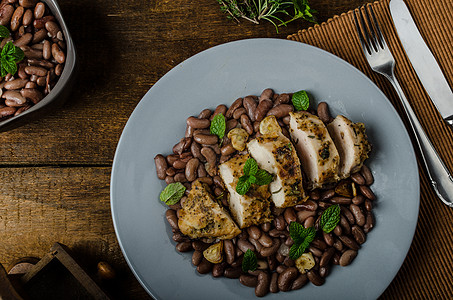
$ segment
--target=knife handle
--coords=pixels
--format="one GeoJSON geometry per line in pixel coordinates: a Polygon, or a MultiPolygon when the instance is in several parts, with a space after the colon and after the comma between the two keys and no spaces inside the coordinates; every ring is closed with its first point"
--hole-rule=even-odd
{"type": "Polygon", "coordinates": [[[453,178],[449,171],[433,146],[426,134],[403,92],[399,83],[394,76],[387,77],[394,87],[399,95],[410,124],[415,135],[415,139],[418,145],[422,159],[427,171],[430,182],[434,190],[443,203],[450,207],[453,207],[453,178]]]}

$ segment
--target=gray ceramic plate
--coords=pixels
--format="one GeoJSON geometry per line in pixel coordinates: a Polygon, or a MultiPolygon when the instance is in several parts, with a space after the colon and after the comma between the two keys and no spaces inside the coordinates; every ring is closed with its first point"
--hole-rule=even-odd
{"type": "Polygon", "coordinates": [[[419,179],[415,156],[407,133],[399,117],[386,97],[366,76],[344,61],[318,48],[292,41],[272,39],[253,39],[229,43],[209,49],[190,58],[177,66],[160,79],[143,98],[129,119],[121,137],[114,160],[111,182],[111,203],[114,225],[123,252],[129,265],[145,289],[157,299],[255,299],[254,289],[243,286],[236,280],[197,274],[191,262],[191,253],[179,254],[171,237],[171,230],[165,220],[165,206],[160,203],[158,196],[166,183],[157,179],[153,158],[158,153],[169,154],[174,144],[184,135],[186,117],[196,115],[206,107],[213,108],[221,103],[230,105],[236,98],[251,94],[258,94],[267,87],[272,87],[277,92],[293,92],[303,89],[308,90],[314,102],[328,101],[332,115],[343,114],[356,122],[364,122],[373,147],[372,157],[367,161],[375,176],[375,182],[372,187],[378,198],[374,212],[377,223],[352,265],[345,267],[335,266],[322,287],[316,287],[310,284],[297,291],[267,295],[266,299],[332,299],[375,299],[386,289],[398,271],[406,256],[415,231],[419,207],[419,179]]]}

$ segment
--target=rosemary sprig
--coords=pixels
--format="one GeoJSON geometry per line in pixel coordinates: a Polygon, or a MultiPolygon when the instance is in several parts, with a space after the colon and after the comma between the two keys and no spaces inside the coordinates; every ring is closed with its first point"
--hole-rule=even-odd
{"type": "Polygon", "coordinates": [[[317,12],[309,6],[308,0],[227,0],[217,0],[220,6],[221,11],[227,14],[227,18],[229,18],[239,22],[240,19],[244,19],[253,23],[259,24],[261,20],[266,20],[273,24],[278,32],[278,27],[284,25],[285,27],[288,23],[300,18],[310,22],[317,23],[314,14],[317,12]],[[289,13],[292,9],[293,14],[289,13]],[[286,17],[290,20],[285,21],[286,17]]]}

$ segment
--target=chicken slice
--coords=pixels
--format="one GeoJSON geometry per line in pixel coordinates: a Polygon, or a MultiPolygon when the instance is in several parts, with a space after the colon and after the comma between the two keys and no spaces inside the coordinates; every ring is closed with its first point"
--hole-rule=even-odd
{"type": "Polygon", "coordinates": [[[270,207],[270,194],[267,185],[260,186],[253,184],[245,195],[241,195],[236,192],[236,186],[239,179],[243,174],[244,176],[243,170],[245,162],[252,157],[248,154],[237,156],[224,163],[219,166],[220,175],[224,182],[229,192],[228,203],[229,201],[229,207],[233,217],[238,224],[240,228],[245,228],[252,225],[256,225],[272,221],[270,207]]]}
{"type": "Polygon", "coordinates": [[[342,115],[338,115],[331,123],[327,125],[328,130],[334,142],[340,157],[340,171],[339,173],[341,178],[346,178],[350,176],[350,174],[359,171],[363,164],[364,160],[368,157],[371,147],[368,141],[365,131],[365,127],[363,123],[354,123],[350,120],[342,115]]]}
{"type": "Polygon", "coordinates": [[[200,238],[205,237],[223,239],[230,239],[238,235],[241,231],[234,222],[226,210],[216,202],[212,195],[208,191],[209,187],[205,184],[198,181],[193,182],[192,187],[186,201],[182,202],[182,208],[179,213],[178,225],[182,233],[192,238],[200,238]]]}
{"type": "Polygon", "coordinates": [[[296,145],[297,151],[302,163],[302,167],[307,177],[309,189],[314,189],[322,186],[327,183],[335,182],[340,179],[338,175],[339,169],[339,154],[326,127],[319,117],[304,111],[298,112],[290,112],[290,134],[296,145]]]}
{"type": "Polygon", "coordinates": [[[290,207],[306,200],[305,193],[302,184],[302,176],[299,159],[293,146],[290,140],[281,133],[281,129],[274,116],[268,116],[261,122],[267,126],[260,126],[260,130],[263,135],[252,140],[247,145],[248,151],[257,162],[259,167],[271,173],[276,175],[274,180],[269,185],[271,193],[271,198],[277,208],[290,207]]]}

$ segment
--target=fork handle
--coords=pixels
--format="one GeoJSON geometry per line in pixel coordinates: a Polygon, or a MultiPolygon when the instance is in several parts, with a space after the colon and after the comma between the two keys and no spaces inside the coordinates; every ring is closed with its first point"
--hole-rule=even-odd
{"type": "Polygon", "coordinates": [[[422,159],[427,171],[430,182],[438,197],[449,207],[453,207],[453,178],[442,160],[430,141],[410,105],[397,79],[393,76],[386,76],[398,93],[415,136],[416,141],[420,150],[422,159]]]}

